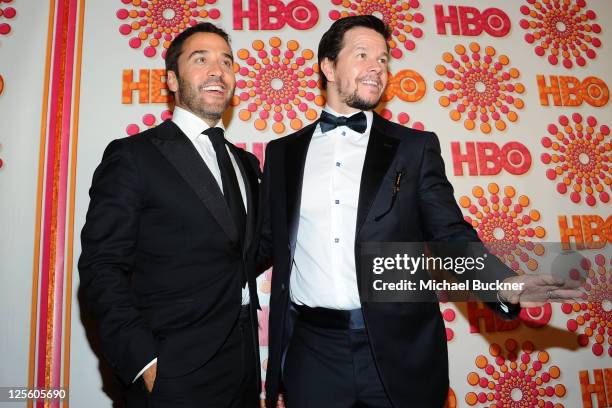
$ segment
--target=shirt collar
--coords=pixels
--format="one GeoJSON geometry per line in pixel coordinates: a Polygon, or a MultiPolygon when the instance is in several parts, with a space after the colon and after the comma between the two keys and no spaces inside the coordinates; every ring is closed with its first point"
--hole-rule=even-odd
{"type": "MultiPolygon", "coordinates": [[[[176,105],[171,119],[192,142],[204,131],[211,127],[203,120],[191,112],[176,105]]],[[[221,120],[214,126],[220,128],[225,132],[225,129],[222,120],[221,120]]]]}
{"type": "MultiPolygon", "coordinates": [[[[361,137],[369,136],[372,125],[373,119],[373,115],[372,111],[357,111],[351,114],[347,115],[339,114],[328,105],[325,105],[323,110],[335,116],[343,116],[350,117],[361,112],[365,114],[367,122],[367,126],[365,132],[362,134],[355,132],[357,141],[361,137]]],[[[316,130],[317,130],[316,134],[319,136],[323,135],[320,128],[320,124],[318,124],[316,130]]]]}

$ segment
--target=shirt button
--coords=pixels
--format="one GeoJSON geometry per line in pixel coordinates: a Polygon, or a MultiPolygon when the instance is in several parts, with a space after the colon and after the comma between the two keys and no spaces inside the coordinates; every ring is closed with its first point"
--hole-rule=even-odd
{"type": "Polygon", "coordinates": [[[336,165],[335,163],[336,167],[340,167],[341,165],[341,163],[340,162],[336,162],[336,165]]]}
{"type": "Polygon", "coordinates": [[[341,202],[339,200],[335,200],[335,204],[339,204],[341,202]]]}
{"type": "Polygon", "coordinates": [[[341,135],[344,136],[346,135],[346,132],[344,131],[342,131],[341,135]]]}
{"type": "Polygon", "coordinates": [[[334,241],[335,243],[339,243],[339,238],[335,238],[334,241]]]}

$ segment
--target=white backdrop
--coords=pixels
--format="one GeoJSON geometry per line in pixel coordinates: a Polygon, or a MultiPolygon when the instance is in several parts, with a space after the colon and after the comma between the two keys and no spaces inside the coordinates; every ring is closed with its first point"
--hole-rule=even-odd
{"type": "MultiPolygon", "coordinates": [[[[304,94],[291,109],[304,125],[312,122],[299,106],[319,112],[321,102],[317,88],[308,87],[319,78],[309,70],[315,64],[318,41],[338,13],[360,5],[370,12],[383,3],[401,9],[373,13],[412,28],[400,30],[412,44],[404,45],[396,34],[390,71],[394,77],[416,72],[423,82],[400,82],[384,107],[394,120],[438,133],[447,172],[465,213],[485,211],[496,191],[524,212],[512,217],[513,228],[531,242],[557,242],[563,239],[558,217],[565,217],[572,225],[572,216],[595,215],[605,221],[610,215],[610,201],[596,193],[589,204],[583,191],[577,204],[569,197],[577,179],[569,180],[569,193],[561,194],[556,187],[566,173],[551,181],[547,176],[548,165],[542,155],[555,153],[553,147],[546,147],[549,124],[558,124],[561,115],[593,116],[597,121],[595,133],[612,124],[610,105],[551,106],[542,106],[536,77],[543,74],[550,85],[550,76],[595,77],[609,85],[612,79],[610,46],[612,33],[606,23],[612,20],[612,7],[607,1],[566,1],[583,15],[590,11],[597,15],[585,23],[601,25],[600,34],[576,29],[601,41],[594,59],[580,51],[586,66],[564,67],[536,54],[524,35],[532,32],[521,27],[524,7],[535,9],[534,1],[377,1],[373,0],[255,1],[114,0],[110,1],[84,1],[83,44],[78,123],[74,221],[75,238],[73,244],[74,266],[81,250],[78,235],[85,219],[91,177],[108,142],[160,122],[167,103],[139,102],[139,93],[134,90],[130,104],[122,99],[125,72],[131,70],[137,82],[142,70],[163,69],[163,42],[147,50],[154,26],[149,23],[125,35],[128,30],[122,26],[143,19],[130,17],[130,11],[159,11],[158,22],[176,16],[181,6],[193,4],[191,11],[202,12],[194,20],[215,22],[229,32],[236,57],[238,85],[234,110],[226,117],[229,139],[260,155],[264,143],[291,132],[292,117],[281,102],[278,116],[286,131],[274,131],[274,101],[264,130],[258,130],[265,100],[257,106],[258,92],[269,93],[288,84],[263,75],[259,89],[249,84],[248,72],[265,71],[264,50],[272,56],[276,47],[283,57],[289,49],[296,55],[289,58],[304,94]],[[469,49],[472,42],[478,44],[483,60],[487,46],[494,62],[508,59],[502,70],[516,76],[508,79],[492,79],[489,86],[514,85],[501,93],[522,100],[524,106],[498,96],[498,100],[519,115],[516,121],[505,119],[506,130],[481,131],[479,118],[473,131],[464,126],[465,112],[457,122],[449,117],[457,102],[446,103],[440,98],[453,92],[439,90],[437,82],[462,82],[439,74],[475,61],[469,50],[464,61],[453,67],[448,52],[459,60],[457,44],[469,49]],[[507,168],[519,167],[513,174],[504,168],[496,174],[468,174],[468,164],[463,165],[464,175],[456,175],[451,143],[458,143],[463,154],[470,143],[493,143],[499,148],[516,141],[528,151],[532,164],[520,166],[526,155],[508,155],[507,168]],[[481,14],[493,13],[488,23],[495,26],[499,15],[508,16],[509,30],[498,38],[484,31],[479,35],[452,35],[451,24],[446,25],[447,34],[437,34],[435,6],[440,4],[447,16],[452,6],[475,7],[481,14]],[[235,21],[240,21],[240,10],[259,10],[259,30],[249,29],[249,18],[242,18],[243,29],[235,29],[235,21]],[[282,28],[265,30],[267,9],[281,18],[268,20],[282,28]],[[271,4],[282,5],[294,13],[279,15],[271,4]],[[133,38],[141,32],[148,36],[140,47],[133,38]],[[410,86],[426,87],[421,96],[410,86]],[[246,54],[263,67],[250,65],[246,54]],[[517,84],[522,84],[524,92],[517,92],[517,84]],[[300,66],[299,56],[307,56],[300,66]]],[[[0,217],[3,233],[0,246],[2,335],[0,345],[3,367],[0,376],[0,386],[27,384],[28,364],[34,358],[29,351],[33,253],[35,248],[37,185],[38,180],[41,118],[49,3],[15,0],[9,5],[17,10],[8,35],[0,35],[0,74],[5,81],[0,97],[2,128],[0,135],[0,192],[0,217]]],[[[540,317],[545,327],[532,328],[523,323],[510,330],[486,330],[482,320],[480,333],[471,333],[467,305],[441,305],[447,323],[452,386],[456,399],[449,406],[490,406],[476,399],[483,390],[473,379],[498,384],[482,357],[495,366],[496,343],[504,349],[519,350],[528,340],[534,344],[530,362],[516,370],[527,373],[537,358],[543,364],[535,377],[552,377],[535,388],[542,388],[541,403],[561,404],[566,407],[599,406],[580,385],[580,371],[594,384],[595,369],[608,369],[608,384],[612,384],[612,318],[608,303],[598,316],[608,324],[602,336],[602,352],[593,349],[598,334],[585,334],[587,324],[576,321],[573,333],[567,324],[581,313],[565,313],[558,304],[532,313],[528,323],[540,317]],[[575,339],[580,333],[587,344],[583,346],[575,339]]],[[[75,407],[109,407],[113,393],[112,375],[104,384],[100,372],[106,370],[91,349],[78,300],[78,272],[74,268],[71,294],[70,357],[69,364],[70,404],[75,407]]],[[[610,160],[610,136],[602,132],[602,152],[591,148],[593,155],[582,156],[583,164],[599,160],[605,165],[610,160]]],[[[603,167],[595,178],[610,195],[610,170],[603,167]]],[[[259,278],[262,304],[268,304],[269,274],[259,278]]],[[[600,250],[605,259],[604,275],[612,279],[610,251],[600,250]]],[[[488,237],[483,220],[473,224],[488,237]]],[[[264,336],[261,352],[263,362],[268,354],[264,336]]],[[[159,81],[152,80],[149,94],[154,95],[159,81]]],[[[602,391],[612,402],[612,385],[602,391]]],[[[540,259],[527,250],[530,258],[540,259]]],[[[559,2],[539,0],[541,4],[559,2]]]]}

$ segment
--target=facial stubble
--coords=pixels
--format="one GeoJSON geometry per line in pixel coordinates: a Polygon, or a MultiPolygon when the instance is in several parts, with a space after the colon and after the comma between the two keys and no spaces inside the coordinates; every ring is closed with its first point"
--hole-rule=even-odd
{"type": "Polygon", "coordinates": [[[184,80],[179,76],[177,76],[177,80],[179,88],[180,101],[185,107],[198,116],[203,119],[211,121],[218,121],[229,105],[234,91],[229,92],[226,100],[217,104],[205,103],[201,94],[203,88],[212,83],[216,84],[222,82],[224,87],[228,87],[223,81],[217,80],[212,80],[201,84],[196,87],[188,81],[184,80]]]}
{"type": "Polygon", "coordinates": [[[343,100],[346,105],[352,108],[364,111],[368,111],[374,109],[379,103],[382,97],[382,93],[374,102],[367,101],[358,94],[358,84],[352,94],[347,95],[339,88],[343,87],[338,82],[337,89],[340,96],[343,100]]]}

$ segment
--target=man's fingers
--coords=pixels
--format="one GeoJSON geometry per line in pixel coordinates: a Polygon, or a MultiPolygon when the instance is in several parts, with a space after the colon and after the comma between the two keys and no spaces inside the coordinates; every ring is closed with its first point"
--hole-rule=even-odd
{"type": "Polygon", "coordinates": [[[551,296],[551,300],[570,300],[582,298],[583,292],[573,289],[557,289],[550,292],[551,296]]]}
{"type": "Polygon", "coordinates": [[[562,288],[565,289],[576,289],[581,287],[582,285],[582,283],[580,281],[572,279],[565,279],[562,288]]]}
{"type": "Polygon", "coordinates": [[[549,274],[542,274],[538,275],[535,275],[539,277],[539,281],[538,284],[542,286],[546,285],[547,286],[554,286],[559,287],[564,285],[566,280],[564,279],[559,278],[549,274]]]}

